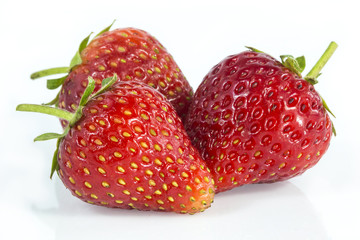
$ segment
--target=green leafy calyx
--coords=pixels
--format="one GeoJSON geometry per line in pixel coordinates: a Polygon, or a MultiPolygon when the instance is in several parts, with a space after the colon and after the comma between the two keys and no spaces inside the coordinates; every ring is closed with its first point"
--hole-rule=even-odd
{"type": "MultiPolygon", "coordinates": [[[[63,76],[58,78],[52,79],[48,79],[47,82],[47,88],[51,90],[56,89],[62,85],[66,79],[73,68],[81,64],[82,64],[82,60],[81,55],[82,51],[87,47],[92,33],[89,34],[89,35],[82,40],[79,46],[77,51],[71,61],[69,66],[67,67],[60,67],[47,69],[36,72],[30,75],[31,79],[36,79],[40,78],[57,74],[66,74],[63,76]]],[[[95,36],[96,37],[110,30],[115,21],[116,20],[114,20],[111,25],[110,25],[104,29],[95,36]]],[[[57,105],[58,103],[58,97],[53,100],[46,105],[57,105]]]]}
{"type": "Polygon", "coordinates": [[[22,104],[18,105],[16,109],[17,111],[36,112],[50,115],[55,116],[59,118],[67,120],[69,122],[68,126],[64,130],[64,132],[60,134],[51,132],[42,134],[36,137],[33,141],[43,141],[53,139],[58,139],[56,149],[53,158],[50,177],[51,179],[54,173],[59,169],[57,158],[59,145],[62,139],[67,135],[69,131],[82,116],[84,106],[86,105],[91,98],[95,97],[104,92],[108,90],[117,80],[117,76],[115,73],[114,76],[110,78],[107,78],[102,81],[102,87],[97,92],[93,93],[95,88],[95,80],[91,77],[88,78],[88,84],[80,100],[79,104],[74,114],[70,112],[62,109],[45,105],[27,104],[22,104]]]}

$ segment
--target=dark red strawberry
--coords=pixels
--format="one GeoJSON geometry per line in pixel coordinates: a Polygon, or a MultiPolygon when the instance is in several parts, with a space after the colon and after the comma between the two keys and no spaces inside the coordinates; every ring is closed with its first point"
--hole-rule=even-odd
{"type": "Polygon", "coordinates": [[[180,213],[194,213],[202,211],[209,207],[212,201],[214,193],[213,181],[204,161],[200,157],[198,151],[193,148],[180,119],[172,106],[163,95],[142,83],[130,82],[122,82],[115,84],[107,91],[101,90],[87,102],[85,100],[93,90],[94,82],[90,82],[86,91],[75,114],[62,110],[56,110],[61,113],[50,113],[54,108],[44,106],[24,105],[19,105],[17,110],[46,112],[66,119],[70,122],[63,135],[59,135],[51,133],[39,136],[36,140],[44,140],[60,137],[58,151],[55,155],[53,170],[58,170],[59,175],[65,186],[71,191],[73,195],[91,204],[128,209],[173,211],[180,213]]]}
{"type": "MultiPolygon", "coordinates": [[[[89,76],[93,77],[96,83],[95,92],[100,88],[102,79],[110,77],[115,73],[119,76],[119,81],[125,81],[134,80],[142,82],[154,88],[163,94],[175,108],[180,117],[184,119],[193,95],[192,89],[181,71],[171,56],[159,41],[145,31],[133,28],[118,29],[111,31],[107,29],[103,31],[86,46],[89,36],[81,43],[77,54],[74,58],[71,65],[69,75],[62,78],[48,81],[48,87],[52,89],[62,85],[59,97],[55,102],[61,108],[69,111],[74,112],[87,85],[87,80],[89,76]]],[[[45,70],[31,75],[35,78],[48,75],[45,70]]],[[[69,70],[69,68],[56,68],[51,74],[69,70]]],[[[64,120],[61,125],[66,126],[66,121],[64,120]]]]}
{"type": "Polygon", "coordinates": [[[196,92],[185,123],[190,138],[205,160],[213,175],[217,192],[225,191],[244,184],[257,183],[265,183],[286,180],[302,173],[316,164],[328,149],[332,133],[332,123],[327,113],[328,108],[313,86],[321,69],[336,48],[336,44],[332,42],[324,55],[305,78],[301,79],[301,73],[305,66],[305,61],[303,57],[295,59],[291,56],[281,56],[283,64],[270,56],[255,49],[227,57],[213,68],[206,76],[196,92]]]}

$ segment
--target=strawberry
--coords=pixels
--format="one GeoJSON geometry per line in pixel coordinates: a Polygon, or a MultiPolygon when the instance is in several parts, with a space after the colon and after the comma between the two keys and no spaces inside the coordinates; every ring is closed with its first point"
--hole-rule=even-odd
{"type": "Polygon", "coordinates": [[[19,105],[17,110],[26,111],[44,112],[58,116],[69,121],[69,125],[65,129],[64,134],[47,133],[39,136],[34,140],[45,140],[58,137],[58,148],[54,155],[52,174],[56,169],[63,183],[71,192],[75,196],[88,203],[109,207],[128,209],[173,211],[180,213],[194,213],[203,211],[210,206],[214,194],[213,181],[204,161],[200,157],[198,151],[193,148],[180,119],[172,106],[162,94],[144,84],[130,81],[116,83],[111,88],[107,87],[117,80],[115,76],[109,83],[107,78],[103,87],[87,101],[89,95],[95,87],[95,81],[89,78],[89,83],[80,101],[79,107],[74,114],[67,111],[46,106],[28,105],[19,105]]]}
{"type": "Polygon", "coordinates": [[[309,74],[303,79],[300,75],[306,65],[304,57],[295,58],[289,55],[281,56],[282,63],[267,54],[254,49],[227,57],[213,68],[205,77],[196,92],[185,123],[185,127],[193,144],[200,152],[211,172],[215,181],[216,192],[221,192],[244,184],[259,183],[267,183],[285,180],[301,174],[316,164],[324,154],[329,146],[333,128],[327,110],[331,113],[324,101],[314,89],[314,85],[321,69],[337,47],[336,43],[332,42],[327,50],[309,74]]]}
{"type": "MultiPolygon", "coordinates": [[[[62,86],[58,98],[53,102],[63,109],[74,112],[87,85],[87,80],[89,76],[93,77],[96,82],[95,92],[101,87],[101,80],[110,77],[115,73],[119,76],[119,81],[125,81],[134,80],[143,82],[154,88],[166,96],[169,101],[175,108],[180,117],[184,118],[192,98],[192,89],[181,71],[171,56],[158,40],[145,31],[133,28],[126,28],[109,31],[111,25],[98,35],[87,45],[90,36],[84,39],[80,45],[79,50],[71,62],[70,67],[59,68],[43,70],[39,72],[32,74],[33,79],[40,77],[63,72],[69,75],[56,79],[48,80],[48,88],[53,89],[62,86]]],[[[67,122],[63,120],[61,125],[66,126],[67,122]]]]}

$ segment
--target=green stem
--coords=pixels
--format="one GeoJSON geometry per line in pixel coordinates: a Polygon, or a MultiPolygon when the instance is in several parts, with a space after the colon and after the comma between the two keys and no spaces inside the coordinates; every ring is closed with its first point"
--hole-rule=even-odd
{"type": "Polygon", "coordinates": [[[42,113],[58,117],[65,120],[69,121],[73,118],[74,114],[65,110],[52,107],[44,105],[28,104],[21,104],[16,107],[17,112],[18,111],[35,112],[42,113]]]}
{"type": "Polygon", "coordinates": [[[47,76],[56,74],[67,73],[69,72],[69,67],[55,67],[57,68],[52,68],[39,71],[32,74],[31,74],[30,78],[34,80],[35,79],[47,76]]]}
{"type": "Polygon", "coordinates": [[[320,72],[332,55],[335,51],[338,46],[335,42],[331,42],[328,47],[315,65],[306,76],[305,79],[309,79],[314,80],[319,76],[320,72]]]}

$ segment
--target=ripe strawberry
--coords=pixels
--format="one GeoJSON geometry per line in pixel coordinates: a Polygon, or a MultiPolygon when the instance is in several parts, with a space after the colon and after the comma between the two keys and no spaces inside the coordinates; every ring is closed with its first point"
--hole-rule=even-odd
{"type": "Polygon", "coordinates": [[[304,81],[301,77],[301,73],[305,66],[304,57],[294,58],[288,55],[282,57],[283,63],[262,52],[255,49],[227,57],[213,68],[206,76],[196,92],[185,123],[190,138],[205,160],[213,175],[217,192],[225,191],[244,184],[257,183],[265,183],[286,180],[302,173],[316,164],[328,149],[332,133],[332,123],[326,111],[330,111],[320,96],[315,90],[313,85],[322,67],[336,48],[336,44],[332,42],[327,51],[307,76],[304,81]]]}
{"type": "MultiPolygon", "coordinates": [[[[130,209],[174,211],[180,213],[195,213],[204,210],[210,206],[214,193],[211,176],[199,154],[192,146],[180,119],[171,105],[162,94],[144,84],[129,81],[116,83],[108,91],[101,90],[85,104],[81,100],[79,110],[74,114],[61,110],[61,116],[70,122],[63,135],[51,134],[40,135],[36,140],[45,140],[55,137],[60,137],[58,151],[56,155],[53,170],[57,169],[60,177],[66,187],[71,191],[73,195],[88,203],[110,207],[130,209]]],[[[93,90],[94,82],[90,82],[82,99],[86,98],[93,90]]],[[[20,105],[17,110],[28,111],[36,111],[29,105],[20,105]]],[[[38,108],[52,109],[42,106],[38,108]]]]}
{"type": "MultiPolygon", "coordinates": [[[[79,50],[72,62],[70,68],[56,68],[51,74],[70,71],[68,76],[53,80],[48,80],[48,87],[52,89],[57,87],[62,84],[60,94],[56,102],[60,108],[73,112],[76,110],[81,96],[87,85],[87,80],[89,76],[93,77],[96,82],[95,92],[100,88],[102,79],[110,77],[115,73],[119,76],[119,81],[125,81],[134,80],[143,82],[154,88],[166,96],[166,97],[175,108],[182,120],[185,116],[192,98],[192,89],[181,71],[171,56],[159,41],[145,31],[133,28],[116,29],[112,31],[108,31],[110,26],[96,37],[86,46],[89,36],[80,44],[79,50]]],[[[43,74],[49,70],[43,70],[32,75],[32,79],[50,74],[43,74]]],[[[67,122],[62,120],[62,125],[66,126],[67,122]]]]}

